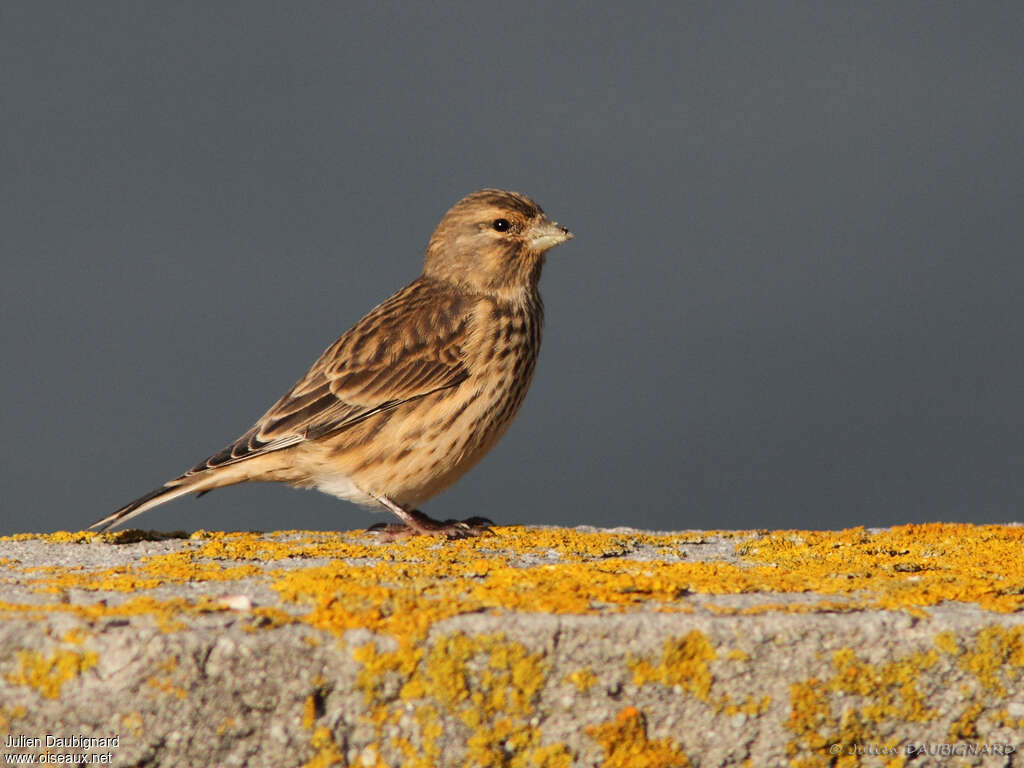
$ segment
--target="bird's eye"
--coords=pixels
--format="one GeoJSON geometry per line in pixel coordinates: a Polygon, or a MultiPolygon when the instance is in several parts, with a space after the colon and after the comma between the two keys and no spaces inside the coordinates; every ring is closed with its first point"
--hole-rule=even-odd
{"type": "Polygon", "coordinates": [[[502,218],[500,218],[493,221],[492,226],[494,230],[501,232],[507,231],[511,226],[509,220],[502,218]]]}

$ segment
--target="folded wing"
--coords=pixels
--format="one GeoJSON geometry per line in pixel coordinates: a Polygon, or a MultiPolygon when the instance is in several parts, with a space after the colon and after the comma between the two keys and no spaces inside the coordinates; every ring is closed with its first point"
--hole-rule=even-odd
{"type": "Polygon", "coordinates": [[[240,438],[187,472],[187,476],[295,445],[301,442],[340,432],[370,417],[441,390],[457,386],[468,377],[462,351],[468,332],[469,314],[463,300],[434,292],[430,283],[420,279],[375,308],[320,356],[306,375],[240,438]]]}

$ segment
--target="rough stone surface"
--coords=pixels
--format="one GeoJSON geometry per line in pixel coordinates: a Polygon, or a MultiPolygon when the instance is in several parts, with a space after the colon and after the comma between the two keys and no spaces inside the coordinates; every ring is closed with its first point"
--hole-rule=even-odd
{"type": "Polygon", "coordinates": [[[151,534],[68,534],[0,539],[0,730],[7,734],[0,755],[83,755],[115,765],[328,766],[607,766],[1024,765],[1024,581],[1020,566],[1021,529],[1013,526],[916,526],[883,531],[666,533],[584,529],[504,529],[472,542],[383,542],[353,533],[206,534],[163,539],[151,534]],[[116,744],[74,741],[116,737],[116,744]]]}

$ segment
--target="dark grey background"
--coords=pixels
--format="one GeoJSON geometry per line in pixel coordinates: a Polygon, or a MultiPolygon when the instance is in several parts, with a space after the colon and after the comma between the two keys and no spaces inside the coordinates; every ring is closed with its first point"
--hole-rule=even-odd
{"type": "MultiPolygon", "coordinates": [[[[424,509],[441,517],[484,514],[498,521],[658,527],[831,527],[933,520],[1008,521],[1024,518],[1022,247],[1024,239],[1024,6],[1020,3],[722,3],[415,4],[411,3],[4,3],[0,8],[0,215],[3,451],[0,532],[77,529],[178,473],[238,435],[363,313],[419,273],[424,243],[447,206],[476,187],[497,186],[525,191],[578,236],[551,254],[542,283],[548,310],[545,343],[533,389],[508,436],[477,470],[424,509]]],[[[320,494],[254,484],[162,506],[131,524],[159,528],[351,528],[383,518],[320,494]]]]}

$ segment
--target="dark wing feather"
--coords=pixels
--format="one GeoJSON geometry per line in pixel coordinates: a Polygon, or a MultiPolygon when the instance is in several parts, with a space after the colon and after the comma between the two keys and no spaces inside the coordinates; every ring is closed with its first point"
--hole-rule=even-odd
{"type": "Polygon", "coordinates": [[[233,463],[341,431],[372,416],[446,388],[455,387],[468,377],[461,350],[468,332],[468,309],[464,299],[439,290],[437,285],[421,278],[376,307],[320,356],[308,373],[243,436],[191,470],[188,474],[233,463]]]}

